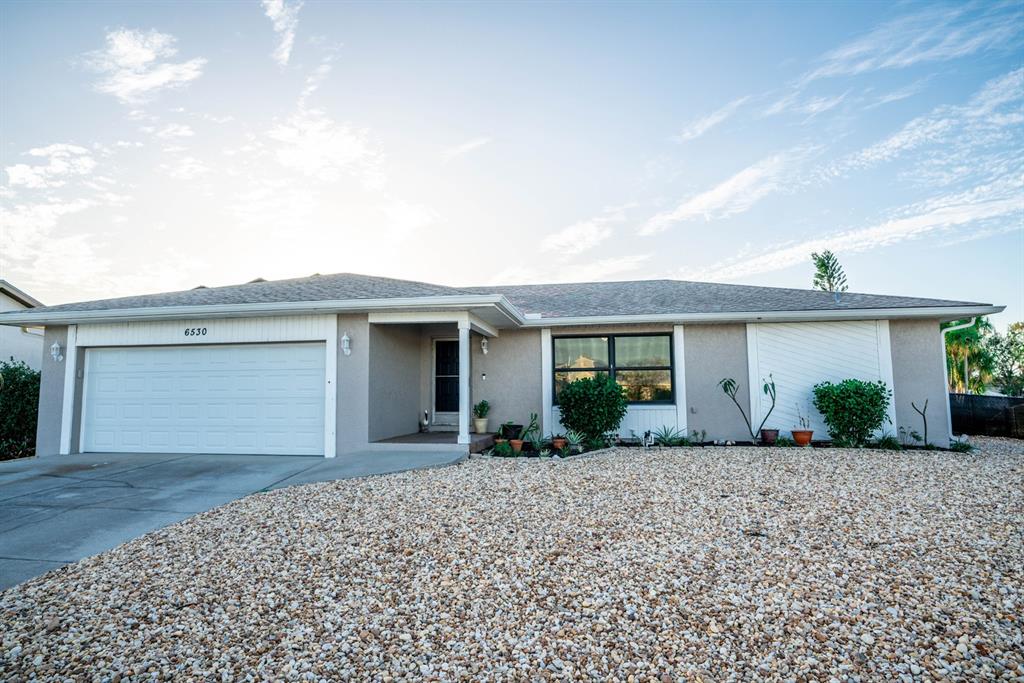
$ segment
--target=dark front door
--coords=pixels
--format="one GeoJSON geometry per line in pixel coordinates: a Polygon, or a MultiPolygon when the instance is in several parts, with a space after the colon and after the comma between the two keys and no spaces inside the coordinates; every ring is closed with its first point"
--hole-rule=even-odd
{"type": "Polygon", "coordinates": [[[458,341],[440,340],[435,342],[434,395],[434,413],[457,413],[459,409],[459,348],[458,341]]]}

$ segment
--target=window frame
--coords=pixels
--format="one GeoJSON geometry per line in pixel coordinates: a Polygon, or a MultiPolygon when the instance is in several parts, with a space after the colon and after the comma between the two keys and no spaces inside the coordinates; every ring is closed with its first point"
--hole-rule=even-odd
{"type": "Polygon", "coordinates": [[[556,390],[558,373],[606,373],[615,381],[618,368],[615,352],[615,339],[622,337],[667,337],[669,344],[669,366],[623,366],[622,371],[669,371],[670,397],[664,400],[636,401],[627,401],[630,406],[676,405],[676,385],[674,332],[664,332],[597,333],[583,334],[552,335],[551,344],[551,356],[552,406],[559,406],[556,390]],[[600,338],[607,337],[609,363],[607,368],[557,368],[555,361],[556,356],[555,347],[557,340],[580,338],[600,338]]]}

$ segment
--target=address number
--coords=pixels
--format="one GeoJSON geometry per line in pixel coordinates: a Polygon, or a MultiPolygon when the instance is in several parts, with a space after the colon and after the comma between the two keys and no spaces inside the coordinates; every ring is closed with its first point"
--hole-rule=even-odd
{"type": "Polygon", "coordinates": [[[206,326],[201,328],[185,328],[184,335],[187,336],[203,336],[207,335],[207,330],[206,326]]]}

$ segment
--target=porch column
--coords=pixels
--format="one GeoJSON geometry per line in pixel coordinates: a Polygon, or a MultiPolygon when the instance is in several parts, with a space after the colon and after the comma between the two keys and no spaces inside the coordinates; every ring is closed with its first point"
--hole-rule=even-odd
{"type": "Polygon", "coordinates": [[[471,355],[470,342],[470,325],[468,319],[458,322],[459,348],[459,405],[458,444],[470,444],[469,430],[471,397],[470,392],[471,378],[470,359],[471,355]]]}

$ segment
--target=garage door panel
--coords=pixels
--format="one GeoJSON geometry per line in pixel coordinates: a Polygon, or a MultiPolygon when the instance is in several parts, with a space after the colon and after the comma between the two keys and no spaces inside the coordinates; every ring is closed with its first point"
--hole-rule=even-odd
{"type": "Polygon", "coordinates": [[[321,343],[298,343],[172,347],[99,348],[86,350],[86,378],[83,411],[83,451],[99,451],[324,454],[324,378],[325,346],[321,343]]]}

